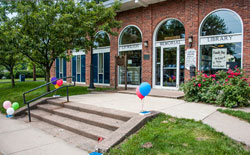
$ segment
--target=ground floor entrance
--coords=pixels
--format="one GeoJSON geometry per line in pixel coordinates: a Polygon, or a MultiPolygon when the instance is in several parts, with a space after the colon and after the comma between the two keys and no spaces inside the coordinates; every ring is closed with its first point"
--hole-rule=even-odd
{"type": "Polygon", "coordinates": [[[184,44],[179,46],[167,47],[161,46],[163,47],[157,47],[156,50],[156,54],[155,73],[155,83],[154,87],[157,88],[179,88],[180,84],[184,82],[184,74],[185,52],[185,48],[184,44]]]}

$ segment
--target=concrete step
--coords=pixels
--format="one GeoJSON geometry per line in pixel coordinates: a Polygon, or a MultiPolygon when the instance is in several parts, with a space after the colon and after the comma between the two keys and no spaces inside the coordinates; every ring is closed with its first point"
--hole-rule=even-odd
{"type": "Polygon", "coordinates": [[[62,106],[71,109],[76,110],[87,113],[89,113],[101,116],[107,117],[124,121],[127,121],[135,115],[135,113],[128,112],[116,110],[100,107],[93,106],[91,105],[83,104],[75,102],[66,102],[61,99],[53,99],[51,100],[47,100],[47,103],[62,106]]]}
{"type": "Polygon", "coordinates": [[[33,127],[37,128],[43,131],[48,134],[52,135],[54,137],[59,138],[70,144],[76,147],[86,151],[91,152],[95,151],[96,147],[98,144],[99,143],[95,140],[90,139],[88,138],[72,132],[61,128],[48,123],[43,121],[38,120],[38,119],[33,117],[32,120],[32,122],[28,122],[28,115],[24,116],[26,117],[20,117],[19,120],[21,120],[24,122],[28,123],[33,127]]]}
{"type": "Polygon", "coordinates": [[[83,136],[97,141],[99,137],[107,138],[112,132],[113,131],[109,130],[95,126],[91,125],[78,121],[68,118],[57,115],[52,114],[48,112],[38,109],[31,111],[31,116],[46,122],[62,128],[78,134],[83,136]]]}
{"type": "Polygon", "coordinates": [[[110,130],[114,131],[120,127],[125,122],[120,120],[115,119],[94,114],[83,112],[77,111],[79,110],[74,110],[64,107],[56,105],[46,104],[42,104],[37,106],[38,108],[51,113],[65,117],[82,122],[92,125],[96,126],[110,130]]]}

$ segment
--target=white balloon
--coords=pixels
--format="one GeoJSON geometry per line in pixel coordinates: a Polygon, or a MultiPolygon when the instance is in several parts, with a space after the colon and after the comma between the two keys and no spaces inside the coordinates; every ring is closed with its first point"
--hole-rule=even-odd
{"type": "Polygon", "coordinates": [[[8,108],[7,111],[8,116],[9,115],[13,115],[14,113],[14,109],[12,108],[8,108]]]}

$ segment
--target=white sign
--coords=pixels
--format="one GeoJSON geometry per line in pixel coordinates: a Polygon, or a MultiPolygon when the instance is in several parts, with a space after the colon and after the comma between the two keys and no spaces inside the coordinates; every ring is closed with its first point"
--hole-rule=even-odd
{"type": "Polygon", "coordinates": [[[161,46],[164,47],[170,47],[182,45],[185,45],[185,39],[179,39],[177,40],[162,41],[157,41],[156,44],[157,47],[161,46]]]}
{"type": "Polygon", "coordinates": [[[185,56],[185,68],[189,70],[190,70],[190,66],[196,66],[196,50],[194,49],[188,49],[187,51],[186,49],[185,56]]]}
{"type": "Polygon", "coordinates": [[[137,44],[133,44],[121,45],[119,47],[119,51],[126,51],[137,50],[141,50],[142,48],[142,44],[140,43],[135,43],[137,44]]]}
{"type": "Polygon", "coordinates": [[[226,63],[227,49],[226,48],[222,48],[220,49],[213,49],[212,52],[212,68],[217,69],[226,69],[227,67],[226,68],[226,63]]]}
{"type": "Polygon", "coordinates": [[[202,39],[200,40],[200,44],[204,45],[211,44],[219,44],[228,43],[241,42],[242,40],[242,34],[225,34],[227,35],[223,35],[207,36],[203,36],[199,39],[202,39]]]}

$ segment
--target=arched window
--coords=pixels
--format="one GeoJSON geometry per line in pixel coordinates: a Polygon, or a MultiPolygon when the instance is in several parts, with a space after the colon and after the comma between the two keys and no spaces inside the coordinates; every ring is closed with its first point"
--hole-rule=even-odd
{"type": "Polygon", "coordinates": [[[125,44],[129,44],[138,43],[142,42],[142,37],[140,32],[139,29],[134,26],[128,26],[130,27],[126,27],[123,31],[121,35],[120,42],[119,44],[121,45],[125,44]]]}
{"type": "MultiPolygon", "coordinates": [[[[119,40],[119,55],[126,55],[127,57],[128,62],[127,63],[127,84],[130,85],[139,85],[141,82],[141,65],[142,45],[142,36],[141,32],[138,27],[131,25],[126,27],[125,27],[123,31],[121,32],[119,40]]],[[[123,67],[119,67],[119,84],[125,84],[125,68],[123,67]]]]}
{"type": "Polygon", "coordinates": [[[107,33],[103,31],[101,31],[97,33],[95,37],[95,41],[94,44],[97,48],[100,47],[105,47],[110,46],[110,41],[109,37],[107,33]]]}
{"type": "Polygon", "coordinates": [[[185,29],[183,25],[180,21],[174,19],[170,19],[170,20],[165,21],[160,27],[158,31],[156,41],[169,40],[185,38],[185,29]]]}
{"type": "Polygon", "coordinates": [[[93,51],[93,59],[92,59],[94,67],[94,77],[93,79],[96,84],[109,84],[110,82],[110,41],[109,37],[107,33],[103,31],[99,31],[96,35],[94,44],[96,47],[93,51]]]}
{"type": "Polygon", "coordinates": [[[217,10],[213,12],[206,17],[201,24],[200,31],[200,60],[199,64],[200,70],[206,72],[204,73],[212,74],[222,69],[230,69],[228,68],[234,69],[234,66],[241,67],[242,51],[242,42],[243,38],[242,27],[242,22],[239,16],[234,12],[230,10],[224,10],[217,10]]]}

